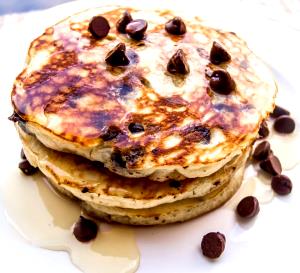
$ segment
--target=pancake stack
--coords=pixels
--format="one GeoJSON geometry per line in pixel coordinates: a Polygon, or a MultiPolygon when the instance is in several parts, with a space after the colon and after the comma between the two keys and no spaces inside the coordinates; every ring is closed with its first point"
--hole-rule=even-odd
{"type": "Polygon", "coordinates": [[[214,209],[226,202],[238,189],[242,181],[245,165],[253,143],[257,136],[260,125],[273,109],[276,92],[276,85],[268,69],[248,48],[245,42],[233,33],[210,28],[196,18],[181,18],[169,11],[145,11],[129,8],[109,6],[87,10],[74,15],[49,28],[39,37],[32,42],[28,54],[26,67],[17,78],[12,91],[13,119],[23,144],[24,152],[30,164],[38,168],[60,192],[78,200],[88,213],[105,220],[135,225],[150,225],[171,223],[188,220],[214,209]]]}

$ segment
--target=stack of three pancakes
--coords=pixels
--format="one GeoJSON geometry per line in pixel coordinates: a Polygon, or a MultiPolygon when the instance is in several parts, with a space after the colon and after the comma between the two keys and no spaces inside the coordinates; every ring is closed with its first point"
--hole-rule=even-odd
{"type": "Polygon", "coordinates": [[[32,42],[28,55],[27,66],[16,80],[12,94],[12,100],[17,119],[15,125],[22,141],[25,154],[29,162],[40,170],[59,191],[81,202],[83,207],[89,213],[104,220],[136,225],[149,225],[170,223],[188,220],[214,209],[226,202],[236,191],[242,182],[245,165],[261,123],[273,109],[276,86],[269,71],[247,47],[245,42],[232,33],[223,32],[205,26],[197,19],[184,20],[187,32],[179,37],[168,34],[165,29],[165,23],[176,15],[169,11],[144,11],[118,7],[103,7],[82,12],[70,17],[47,29],[44,34],[32,42]],[[133,17],[147,20],[148,26],[145,38],[141,41],[136,41],[117,31],[115,25],[126,9],[133,17]],[[222,94],[211,89],[211,73],[222,70],[230,74],[235,83],[235,88],[230,93],[222,94]],[[130,62],[126,67],[110,67],[104,62],[107,55],[118,43],[124,43],[130,62]],[[91,17],[101,15],[107,19],[111,28],[108,36],[96,41],[87,30],[91,17]],[[186,75],[171,74],[167,69],[167,64],[179,48],[183,52],[189,69],[186,75]],[[209,58],[213,42],[220,44],[230,53],[230,60],[221,64],[213,64],[209,58]]]}

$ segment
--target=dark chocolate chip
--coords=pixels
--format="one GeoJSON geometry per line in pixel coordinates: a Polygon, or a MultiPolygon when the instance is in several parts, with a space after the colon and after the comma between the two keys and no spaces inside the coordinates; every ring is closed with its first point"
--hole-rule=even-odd
{"type": "Polygon", "coordinates": [[[224,70],[217,70],[213,72],[209,83],[211,89],[216,92],[223,95],[227,95],[229,94],[235,89],[236,85],[234,81],[228,72],[224,70]]]}
{"type": "Polygon", "coordinates": [[[136,133],[143,132],[144,130],[144,128],[142,124],[138,123],[130,123],[128,127],[129,131],[132,133],[136,133]]]}
{"type": "Polygon", "coordinates": [[[146,21],[141,19],[137,19],[130,22],[126,27],[126,32],[132,39],[137,40],[141,40],[144,38],[148,25],[146,21]]]}
{"type": "Polygon", "coordinates": [[[182,35],[186,33],[186,26],[182,19],[179,17],[174,17],[174,18],[168,21],[165,25],[165,30],[169,33],[175,35],[182,35]]]}
{"type": "Polygon", "coordinates": [[[21,159],[27,160],[26,156],[23,149],[21,149],[21,151],[20,155],[21,159]]]}
{"type": "Polygon", "coordinates": [[[129,23],[133,20],[131,14],[127,11],[126,10],[123,14],[123,16],[117,21],[116,25],[118,32],[123,33],[125,34],[126,32],[126,27],[128,24],[129,23]]]}
{"type": "Polygon", "coordinates": [[[227,51],[218,43],[214,41],[210,53],[210,60],[212,64],[218,65],[222,63],[227,62],[231,60],[231,57],[227,51]]]}
{"type": "Polygon", "coordinates": [[[142,157],[145,153],[145,148],[141,146],[135,146],[137,147],[132,147],[132,148],[125,152],[124,153],[125,160],[128,164],[133,165],[138,161],[140,157],[142,157]]]}
{"type": "Polygon", "coordinates": [[[167,67],[167,71],[172,74],[176,74],[185,75],[189,73],[190,72],[188,64],[184,53],[182,49],[178,49],[174,55],[171,58],[168,63],[167,67]]]}
{"type": "Polygon", "coordinates": [[[103,140],[104,141],[109,141],[115,138],[120,134],[121,134],[121,130],[116,126],[109,126],[105,132],[100,136],[103,140]]]}
{"type": "Polygon", "coordinates": [[[90,191],[89,190],[88,187],[83,187],[81,191],[82,193],[86,193],[90,191]]]}
{"type": "Polygon", "coordinates": [[[274,128],[277,132],[285,134],[289,134],[293,132],[294,132],[295,128],[295,122],[290,116],[286,115],[283,115],[277,118],[276,119],[273,126],[274,126],[274,128]]]}
{"type": "Polygon", "coordinates": [[[169,182],[169,186],[175,188],[180,188],[181,186],[181,182],[176,180],[172,180],[169,182]]]}
{"type": "Polygon", "coordinates": [[[119,43],[118,45],[114,47],[111,51],[109,51],[105,59],[105,61],[108,65],[115,66],[125,66],[129,64],[130,62],[129,58],[126,55],[126,47],[124,43],[119,43]]]}
{"type": "Polygon", "coordinates": [[[22,121],[20,122],[25,122],[25,120],[19,115],[14,111],[14,112],[10,117],[9,115],[8,119],[13,122],[17,122],[22,121]]]}
{"type": "Polygon", "coordinates": [[[292,183],[290,179],[287,176],[283,175],[275,175],[277,176],[273,176],[272,179],[271,185],[273,190],[278,194],[281,195],[286,195],[290,193],[292,189],[292,183]]]}
{"type": "Polygon", "coordinates": [[[273,118],[277,118],[283,115],[290,115],[290,112],[287,110],[277,105],[275,105],[275,107],[273,111],[274,112],[269,115],[273,118]]]}
{"type": "Polygon", "coordinates": [[[185,129],[183,132],[185,140],[192,142],[197,142],[202,141],[207,144],[208,143],[209,143],[211,138],[211,134],[210,129],[205,127],[201,125],[197,125],[195,126],[191,126],[185,129]]]}
{"type": "Polygon", "coordinates": [[[38,168],[33,167],[29,162],[28,160],[23,160],[23,161],[19,163],[19,168],[24,174],[29,176],[35,174],[38,170],[38,168]]]}
{"type": "Polygon", "coordinates": [[[126,167],[126,162],[123,158],[121,152],[117,150],[118,151],[113,152],[111,156],[111,160],[118,166],[124,168],[126,167]]]}
{"type": "Polygon", "coordinates": [[[262,142],[256,146],[256,147],[253,154],[253,158],[256,160],[263,160],[267,159],[271,152],[270,147],[270,146],[269,142],[265,141],[262,142]]]}
{"type": "Polygon", "coordinates": [[[270,154],[267,159],[264,160],[260,162],[260,168],[266,172],[274,176],[280,174],[281,174],[282,170],[281,164],[278,158],[275,156],[271,154],[270,154]]]}
{"type": "Polygon", "coordinates": [[[259,207],[259,203],[256,197],[252,196],[248,196],[244,198],[243,198],[239,203],[236,210],[238,215],[243,218],[251,218],[255,216],[259,213],[260,208],[259,207]]]}
{"type": "Polygon", "coordinates": [[[102,16],[96,16],[92,18],[89,24],[88,31],[92,34],[94,38],[99,39],[101,39],[107,36],[109,32],[110,28],[110,26],[107,20],[107,19],[102,16]]]}
{"type": "Polygon", "coordinates": [[[268,126],[266,121],[263,121],[260,126],[258,134],[259,134],[260,138],[260,139],[265,138],[269,135],[269,131],[268,126]]]}
{"type": "Polygon", "coordinates": [[[82,216],[81,215],[79,219],[76,223],[73,230],[73,233],[77,240],[81,242],[87,242],[92,240],[96,238],[98,230],[98,226],[97,225],[94,221],[87,219],[82,216]]]}
{"type": "Polygon", "coordinates": [[[218,258],[223,252],[225,248],[225,245],[226,241],[225,237],[222,233],[218,232],[211,232],[207,234],[202,238],[201,247],[204,256],[205,256],[212,259],[218,258]]]}

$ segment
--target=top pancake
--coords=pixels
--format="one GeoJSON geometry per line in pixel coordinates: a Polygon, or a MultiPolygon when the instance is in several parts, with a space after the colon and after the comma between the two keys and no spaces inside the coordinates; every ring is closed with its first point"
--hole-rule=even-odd
{"type": "Polygon", "coordinates": [[[216,171],[251,144],[256,137],[259,125],[273,109],[276,86],[270,73],[264,65],[248,48],[245,42],[231,32],[225,32],[207,27],[198,19],[189,20],[183,19],[187,27],[187,33],[182,36],[174,36],[167,33],[164,26],[167,21],[177,15],[169,11],[149,11],[145,12],[128,8],[105,7],[88,10],[74,15],[47,29],[45,33],[32,42],[29,50],[26,68],[16,79],[12,94],[12,100],[15,110],[27,123],[27,129],[33,133],[47,146],[54,149],[79,154],[93,160],[101,161],[112,171],[125,176],[141,177],[150,175],[154,180],[167,180],[176,172],[176,178],[205,176],[216,171]],[[134,19],[144,19],[149,23],[145,39],[141,41],[134,41],[125,34],[121,34],[116,31],[116,22],[122,15],[125,10],[129,10],[134,19]],[[209,72],[222,68],[229,72],[236,84],[236,90],[229,95],[221,95],[214,92],[209,88],[209,72]],[[167,62],[178,49],[183,49],[191,72],[185,77],[174,76],[167,72],[167,62]],[[106,65],[105,58],[108,52],[120,42],[125,42],[130,65],[120,68],[113,68],[106,65]],[[95,40],[88,31],[89,20],[96,15],[102,15],[108,20],[111,27],[109,35],[105,39],[95,40]],[[219,42],[231,54],[231,62],[217,66],[209,62],[209,52],[214,41],[219,42]],[[129,131],[128,125],[133,122],[141,123],[146,131],[134,135],[129,131]],[[104,141],[103,137],[113,125],[121,131],[113,140],[104,141]]]}

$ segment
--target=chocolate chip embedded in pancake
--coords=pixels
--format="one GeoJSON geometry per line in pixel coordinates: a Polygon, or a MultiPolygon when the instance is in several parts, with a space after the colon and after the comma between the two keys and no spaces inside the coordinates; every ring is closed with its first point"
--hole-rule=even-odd
{"type": "Polygon", "coordinates": [[[31,44],[28,55],[28,64],[16,80],[12,94],[12,100],[16,113],[26,121],[26,128],[48,147],[60,151],[66,151],[80,155],[92,160],[103,162],[111,171],[127,177],[149,177],[156,180],[181,179],[207,176],[215,172],[250,145],[256,137],[261,122],[273,109],[276,87],[271,74],[261,61],[249,50],[245,42],[233,33],[216,30],[202,24],[198,19],[182,18],[186,28],[184,35],[169,35],[165,28],[166,23],[176,16],[172,12],[158,11],[144,12],[128,8],[104,8],[88,10],[72,16],[49,28],[31,44]],[[167,70],[168,62],[177,49],[182,49],[190,72],[183,77],[180,73],[170,74],[167,70]],[[209,54],[214,40],[230,51],[231,61],[221,67],[211,63],[209,54]],[[117,66],[107,65],[105,59],[110,51],[121,43],[125,44],[126,49],[125,54],[130,61],[129,65],[117,66]],[[109,33],[100,39],[96,39],[89,30],[89,22],[96,16],[101,16],[106,19],[110,27],[109,33]],[[222,85],[215,88],[210,82],[219,70],[227,72],[235,84],[234,92],[232,86],[224,91],[222,85]],[[117,30],[117,23],[127,9],[134,20],[125,25],[127,34],[121,33],[117,30]],[[132,122],[143,124],[144,132],[132,133],[127,126],[132,122]],[[107,138],[103,137],[112,126],[116,126],[122,133],[107,138]],[[191,132],[197,125],[209,131],[209,140],[199,132],[191,132]],[[112,153],[120,151],[122,164],[114,164],[112,153]],[[142,147],[143,153],[135,154],[133,163],[130,150],[137,146],[142,147]]]}

